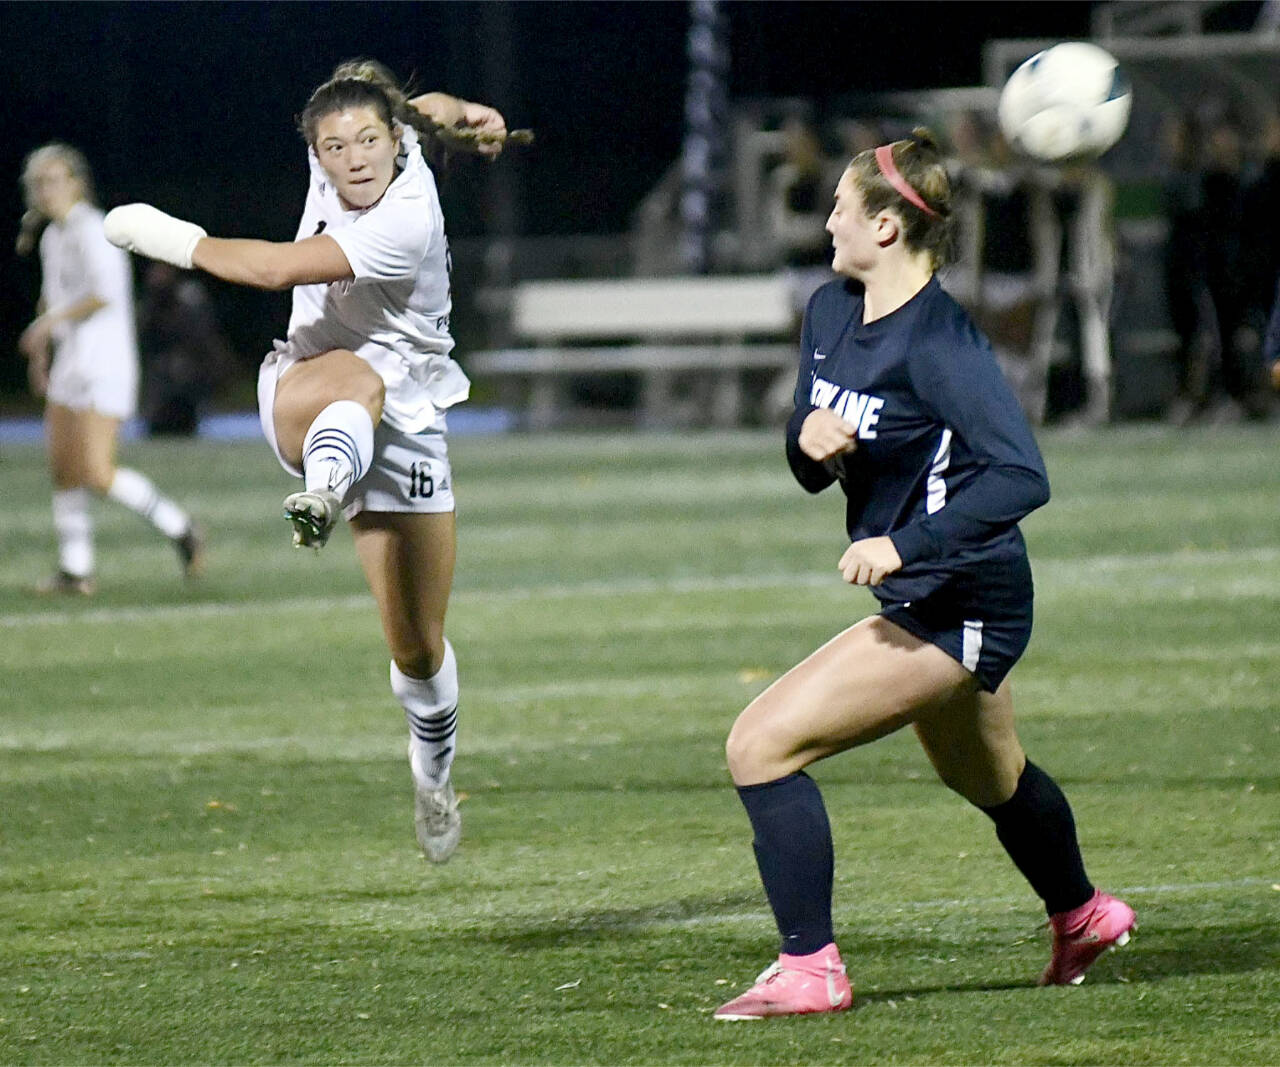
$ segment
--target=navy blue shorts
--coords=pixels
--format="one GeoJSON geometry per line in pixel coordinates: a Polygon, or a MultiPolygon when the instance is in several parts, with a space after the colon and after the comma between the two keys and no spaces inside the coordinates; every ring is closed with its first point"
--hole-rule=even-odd
{"type": "Polygon", "coordinates": [[[1025,558],[984,566],[978,574],[957,576],[936,592],[919,601],[884,604],[880,615],[917,637],[941,649],[972,673],[984,691],[994,692],[1028,646],[1033,620],[1033,587],[1029,563],[1025,558]]]}

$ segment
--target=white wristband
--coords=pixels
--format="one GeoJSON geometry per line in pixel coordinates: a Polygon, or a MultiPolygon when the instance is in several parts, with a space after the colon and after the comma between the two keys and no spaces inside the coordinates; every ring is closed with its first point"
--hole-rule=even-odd
{"type": "Polygon", "coordinates": [[[115,208],[106,214],[104,224],[106,236],[110,242],[124,249],[186,269],[190,269],[196,243],[208,234],[202,227],[169,215],[148,204],[134,203],[115,208]]]}

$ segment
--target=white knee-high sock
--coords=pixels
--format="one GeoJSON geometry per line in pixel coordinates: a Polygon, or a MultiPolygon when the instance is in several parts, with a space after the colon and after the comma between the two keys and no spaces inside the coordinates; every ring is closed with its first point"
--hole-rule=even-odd
{"type": "Polygon", "coordinates": [[[334,402],[321,411],[309,428],[304,439],[302,466],[307,490],[325,489],[334,492],[341,500],[353,484],[363,476],[372,460],[374,427],[368,411],[360,404],[353,401],[344,400],[334,402]]]}
{"type": "Polygon", "coordinates": [[[121,467],[117,471],[108,491],[109,498],[124,506],[146,520],[169,539],[179,538],[190,529],[191,521],[187,513],[174,502],[161,494],[153,483],[146,476],[135,470],[121,467]]]}
{"type": "Polygon", "coordinates": [[[53,520],[59,548],[59,567],[62,572],[78,577],[86,577],[92,574],[94,562],[93,527],[90,507],[92,494],[85,488],[54,490],[52,501],[53,520]]]}
{"type": "Polygon", "coordinates": [[[456,749],[458,686],[457,664],[452,646],[446,638],[444,660],[439,671],[429,679],[414,679],[402,673],[393,659],[390,669],[392,689],[404,709],[410,732],[410,761],[415,779],[427,789],[440,789],[448,780],[456,749]]]}

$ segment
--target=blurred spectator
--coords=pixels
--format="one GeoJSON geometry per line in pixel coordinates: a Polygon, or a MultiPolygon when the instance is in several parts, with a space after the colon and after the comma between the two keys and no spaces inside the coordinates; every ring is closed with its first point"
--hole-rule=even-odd
{"type": "Polygon", "coordinates": [[[1186,401],[1172,415],[1182,421],[1200,417],[1217,422],[1266,417],[1269,402],[1263,387],[1262,334],[1266,305],[1260,306],[1257,257],[1251,257],[1249,232],[1259,221],[1252,217],[1248,201],[1261,190],[1250,189],[1245,170],[1245,143],[1240,127],[1230,116],[1220,116],[1210,122],[1204,141],[1201,231],[1204,287],[1211,305],[1211,331],[1200,331],[1192,347],[1186,401]]]}
{"type": "Polygon", "coordinates": [[[865,119],[852,118],[840,120],[836,125],[835,131],[840,143],[840,169],[841,172],[851,159],[863,151],[877,147],[891,139],[878,123],[865,119]]]}
{"type": "Polygon", "coordinates": [[[1270,306],[1262,347],[1262,359],[1267,381],[1273,390],[1280,391],[1280,117],[1272,116],[1263,134],[1263,157],[1259,176],[1251,189],[1247,208],[1252,225],[1250,231],[1255,237],[1253,244],[1253,270],[1259,285],[1266,285],[1270,306]]]}
{"type": "MultiPolygon", "coordinates": [[[[1219,352],[1217,381],[1211,378],[1206,401],[1211,401],[1214,390],[1238,398],[1243,386],[1237,332],[1243,326],[1246,297],[1242,283],[1244,261],[1242,249],[1244,222],[1244,148],[1241,133],[1231,120],[1223,118],[1212,124],[1205,137],[1204,201],[1211,212],[1205,243],[1205,277],[1216,316],[1219,352]]],[[[1232,409],[1228,402],[1219,404],[1215,413],[1219,418],[1232,409]]]]}
{"type": "Polygon", "coordinates": [[[942,279],[944,286],[967,307],[992,344],[1002,369],[1031,423],[1043,423],[1056,408],[1071,411],[1081,421],[1100,424],[1110,418],[1111,366],[1109,316],[1114,283],[1113,191],[1110,181],[1096,165],[1045,166],[1017,158],[991,120],[976,111],[952,115],[948,131],[959,234],[958,263],[942,279]],[[1059,406],[1059,389],[1051,389],[1051,371],[1062,362],[1061,334],[1072,336],[1070,364],[1064,368],[1078,385],[1079,398],[1059,406]]]}
{"type": "Polygon", "coordinates": [[[817,288],[832,278],[830,238],[825,229],[838,172],[833,175],[834,164],[824,154],[819,136],[804,118],[790,115],[781,125],[782,149],[781,159],[769,172],[766,183],[766,224],[775,262],[779,263],[790,279],[791,297],[798,327],[809,298],[817,288]]]}
{"type": "Polygon", "coordinates": [[[1028,397],[1034,319],[1048,289],[1037,281],[1037,255],[1032,246],[1034,190],[1028,181],[1028,170],[1015,163],[1003,138],[984,117],[967,110],[952,116],[946,132],[952,153],[950,168],[957,223],[957,263],[942,274],[942,285],[970,311],[990,340],[1002,370],[1028,416],[1033,416],[1038,406],[1028,397]]]}
{"type": "Polygon", "coordinates": [[[1110,420],[1112,375],[1110,336],[1110,315],[1115,279],[1114,186],[1096,162],[1081,162],[1070,165],[1038,169],[1039,177],[1050,186],[1052,211],[1033,216],[1042,228],[1036,239],[1037,247],[1051,249],[1059,279],[1048,308],[1037,325],[1034,358],[1048,396],[1048,374],[1055,357],[1059,331],[1065,317],[1070,313],[1076,344],[1069,348],[1077,360],[1083,395],[1072,417],[1091,426],[1110,420]]]}
{"type": "Polygon", "coordinates": [[[1247,298],[1251,312],[1255,312],[1259,321],[1265,320],[1271,308],[1277,278],[1280,274],[1280,116],[1273,115],[1265,125],[1258,139],[1255,164],[1244,191],[1243,211],[1246,222],[1242,244],[1248,285],[1247,298]]]}
{"type": "Polygon", "coordinates": [[[202,407],[231,370],[232,354],[220,330],[204,286],[197,279],[165,263],[151,262],[146,269],[142,296],[138,307],[139,345],[144,370],[143,413],[151,435],[189,436],[196,432],[202,407]]]}
{"type": "Polygon", "coordinates": [[[1267,376],[1271,386],[1275,391],[1280,391],[1280,284],[1278,282],[1267,324],[1262,347],[1264,364],[1267,369],[1267,376]]]}
{"type": "Polygon", "coordinates": [[[1272,115],[1264,127],[1260,139],[1256,172],[1245,187],[1243,247],[1247,305],[1243,327],[1237,340],[1237,347],[1241,354],[1246,385],[1243,401],[1245,415],[1254,418],[1267,418],[1275,411],[1275,401],[1267,386],[1280,388],[1280,346],[1280,323],[1277,319],[1276,289],[1280,274],[1280,116],[1272,115]]]}
{"type": "Polygon", "coordinates": [[[768,227],[779,258],[787,266],[800,268],[828,264],[830,259],[830,240],[825,229],[832,191],[828,186],[828,169],[818,136],[804,119],[794,115],[785,120],[780,131],[783,139],[782,159],[768,174],[768,227]]]}
{"type": "Polygon", "coordinates": [[[987,117],[967,110],[951,116],[947,132],[952,154],[950,166],[958,226],[957,263],[942,276],[943,285],[966,307],[989,338],[1002,369],[1029,420],[1042,422],[1046,408],[1047,363],[1042,366],[1036,339],[1054,326],[1053,299],[1057,278],[1058,246],[1049,191],[1034,168],[1014,158],[1005,140],[987,117]]]}
{"type": "Polygon", "coordinates": [[[1209,384],[1220,355],[1217,316],[1207,281],[1207,243],[1209,235],[1205,201],[1204,176],[1199,166],[1197,121],[1189,114],[1171,114],[1166,118],[1162,131],[1165,171],[1162,186],[1162,209],[1168,224],[1164,269],[1164,285],[1171,323],[1179,341],[1176,355],[1177,393],[1166,415],[1180,425],[1202,413],[1207,403],[1209,384]]]}

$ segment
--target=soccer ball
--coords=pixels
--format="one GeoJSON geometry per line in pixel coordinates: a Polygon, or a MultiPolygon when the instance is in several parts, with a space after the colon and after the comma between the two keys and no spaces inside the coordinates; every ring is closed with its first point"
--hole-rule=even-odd
{"type": "Polygon", "coordinates": [[[1011,75],[1002,90],[998,105],[998,120],[1004,136],[1014,149],[1037,160],[1051,163],[1099,156],[1118,141],[1127,127],[1131,106],[1131,90],[1128,80],[1112,55],[1098,46],[1082,42],[1060,43],[1027,59],[1011,75]]]}

